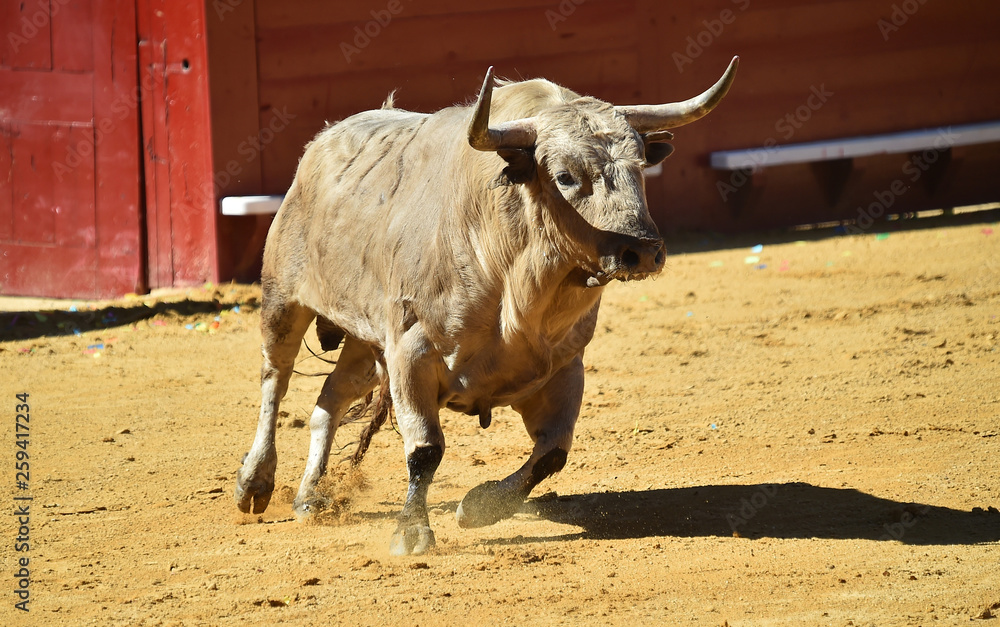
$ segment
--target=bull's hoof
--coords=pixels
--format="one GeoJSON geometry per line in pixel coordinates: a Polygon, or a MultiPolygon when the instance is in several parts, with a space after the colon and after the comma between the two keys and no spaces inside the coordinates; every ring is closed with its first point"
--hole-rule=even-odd
{"type": "Polygon", "coordinates": [[[263,513],[269,504],[274,487],[274,479],[277,462],[277,455],[273,446],[262,451],[251,450],[248,454],[244,456],[243,465],[237,473],[234,497],[238,509],[243,512],[256,514],[263,513]]]}
{"type": "Polygon", "coordinates": [[[250,480],[245,479],[242,468],[237,474],[237,479],[234,494],[234,499],[239,510],[245,513],[251,513],[258,514],[264,512],[268,505],[274,488],[273,480],[266,480],[258,478],[250,480]]]}
{"type": "Polygon", "coordinates": [[[297,496],[293,503],[293,510],[299,522],[305,522],[328,508],[329,504],[329,500],[323,496],[314,492],[310,492],[305,498],[297,496]]]}
{"type": "Polygon", "coordinates": [[[234,494],[234,499],[239,510],[245,513],[252,513],[256,514],[263,513],[266,509],[269,503],[273,490],[273,484],[253,482],[245,483],[238,479],[234,494]]]}
{"type": "Polygon", "coordinates": [[[520,508],[524,501],[525,496],[521,491],[505,486],[501,481],[488,481],[469,491],[457,509],[456,516],[459,526],[463,528],[473,528],[491,525],[514,515],[520,508]]]}
{"type": "Polygon", "coordinates": [[[395,556],[422,555],[436,544],[434,533],[428,525],[413,525],[405,527],[401,525],[393,534],[390,544],[390,554],[395,556]]]}

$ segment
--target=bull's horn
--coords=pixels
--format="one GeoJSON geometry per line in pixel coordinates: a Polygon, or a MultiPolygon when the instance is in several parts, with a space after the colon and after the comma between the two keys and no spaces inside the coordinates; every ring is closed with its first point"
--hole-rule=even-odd
{"type": "Polygon", "coordinates": [[[733,82],[740,57],[735,56],[723,76],[710,88],[700,95],[682,102],[654,105],[617,106],[617,110],[624,115],[632,127],[640,133],[645,133],[678,127],[696,121],[713,110],[727,93],[733,82]]]}
{"type": "Polygon", "coordinates": [[[527,148],[534,145],[537,136],[533,118],[527,118],[504,123],[490,129],[489,122],[493,81],[493,66],[489,67],[468,128],[468,139],[471,146],[479,151],[495,151],[507,148],[527,148]]]}

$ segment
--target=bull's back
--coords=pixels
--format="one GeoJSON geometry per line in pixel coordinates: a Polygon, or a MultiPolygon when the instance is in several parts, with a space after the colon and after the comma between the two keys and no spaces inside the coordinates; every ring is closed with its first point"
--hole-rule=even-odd
{"type": "Polygon", "coordinates": [[[461,150],[465,117],[461,109],[447,109],[431,115],[397,110],[379,110],[360,113],[324,129],[306,148],[294,180],[272,226],[265,251],[264,278],[286,286],[287,295],[310,308],[352,334],[372,343],[383,344],[385,311],[380,310],[388,292],[400,290],[399,268],[404,268],[416,276],[433,270],[425,253],[435,240],[448,199],[442,187],[454,160],[453,151],[461,150]]]}

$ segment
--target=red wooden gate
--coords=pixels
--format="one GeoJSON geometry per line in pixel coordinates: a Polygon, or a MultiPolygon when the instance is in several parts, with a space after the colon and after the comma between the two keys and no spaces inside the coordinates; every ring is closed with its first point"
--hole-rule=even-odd
{"type": "Polygon", "coordinates": [[[0,31],[3,35],[0,70],[0,293],[81,298],[105,298],[145,289],[140,214],[140,174],[135,13],[134,0],[96,0],[90,3],[65,0],[31,0],[0,3],[0,31]]]}

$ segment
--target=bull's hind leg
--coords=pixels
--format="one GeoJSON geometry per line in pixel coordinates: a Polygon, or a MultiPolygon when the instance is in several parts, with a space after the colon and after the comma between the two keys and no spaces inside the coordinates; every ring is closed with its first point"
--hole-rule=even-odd
{"type": "Polygon", "coordinates": [[[327,500],[315,490],[318,481],[325,474],[333,438],[341,420],[351,404],[373,389],[378,379],[376,372],[374,354],[368,345],[348,336],[332,373],[327,377],[310,419],[311,442],[306,467],[293,508],[297,516],[302,519],[322,509],[327,500]]]}
{"type": "Polygon", "coordinates": [[[464,498],[456,513],[459,526],[465,528],[480,527],[493,524],[516,513],[535,486],[564,467],[572,443],[574,427],[579,414],[582,398],[584,378],[582,358],[579,356],[558,372],[536,393],[512,407],[522,415],[526,429],[534,444],[531,456],[519,470],[501,481],[488,481],[470,490],[464,498]]]}
{"type": "Polygon", "coordinates": [[[285,394],[302,338],[315,315],[311,310],[296,304],[287,302],[274,302],[266,298],[262,310],[263,360],[261,375],[262,402],[256,434],[251,448],[238,472],[234,497],[239,510],[247,512],[260,513],[267,508],[273,490],[277,456],[275,446],[275,428],[280,402],[285,394]]]}

